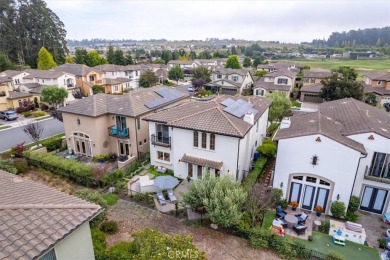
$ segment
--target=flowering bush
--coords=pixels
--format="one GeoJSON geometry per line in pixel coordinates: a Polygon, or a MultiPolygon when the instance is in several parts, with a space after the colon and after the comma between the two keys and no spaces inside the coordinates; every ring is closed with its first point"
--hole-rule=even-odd
{"type": "Polygon", "coordinates": [[[314,212],[321,213],[323,212],[323,207],[319,205],[317,205],[314,210],[316,211],[314,212]]]}
{"type": "Polygon", "coordinates": [[[291,200],[290,205],[292,208],[297,208],[298,206],[299,205],[297,201],[292,201],[291,200]]]}

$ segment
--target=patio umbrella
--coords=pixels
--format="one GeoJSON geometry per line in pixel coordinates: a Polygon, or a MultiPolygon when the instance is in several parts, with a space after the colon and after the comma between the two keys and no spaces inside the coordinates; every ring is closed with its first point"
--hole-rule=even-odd
{"type": "Polygon", "coordinates": [[[170,176],[158,176],[154,181],[154,185],[160,188],[161,189],[171,189],[178,185],[179,183],[178,179],[174,177],[170,176]]]}

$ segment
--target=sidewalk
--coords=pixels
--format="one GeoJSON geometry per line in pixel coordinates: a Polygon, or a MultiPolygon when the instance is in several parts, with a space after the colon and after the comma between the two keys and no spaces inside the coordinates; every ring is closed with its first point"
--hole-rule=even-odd
{"type": "Polygon", "coordinates": [[[40,122],[48,120],[53,119],[53,117],[49,115],[45,115],[47,116],[44,116],[36,118],[25,118],[18,120],[10,122],[11,121],[7,121],[7,123],[0,126],[0,132],[1,131],[9,130],[15,127],[19,127],[23,126],[29,122],[30,120],[28,119],[30,119],[34,122],[40,122]],[[3,129],[1,127],[5,127],[6,126],[11,126],[3,129]],[[35,120],[39,118],[40,120],[35,120]],[[40,118],[43,118],[41,119],[40,118]]]}

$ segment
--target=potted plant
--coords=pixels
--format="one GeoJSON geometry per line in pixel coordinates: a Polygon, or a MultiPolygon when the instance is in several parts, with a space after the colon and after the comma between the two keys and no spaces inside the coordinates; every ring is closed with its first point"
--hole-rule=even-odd
{"type": "Polygon", "coordinates": [[[293,211],[297,211],[296,210],[298,206],[299,205],[297,201],[291,201],[290,203],[290,207],[291,206],[293,211]]]}
{"type": "Polygon", "coordinates": [[[314,210],[315,210],[316,214],[317,217],[321,216],[321,214],[323,211],[323,207],[319,205],[317,205],[314,210]]]}

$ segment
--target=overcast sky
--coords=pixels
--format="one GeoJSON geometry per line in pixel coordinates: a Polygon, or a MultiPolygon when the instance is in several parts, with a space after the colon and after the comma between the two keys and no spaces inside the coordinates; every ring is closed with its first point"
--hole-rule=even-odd
{"type": "Polygon", "coordinates": [[[310,41],[314,38],[326,38],[334,31],[346,31],[354,29],[390,26],[390,0],[376,1],[331,0],[325,1],[289,1],[285,0],[263,1],[146,1],[118,0],[46,0],[48,7],[54,11],[64,23],[68,39],[102,38],[109,39],[151,39],[186,40],[195,39],[204,40],[211,37],[226,38],[234,38],[252,40],[272,40],[284,42],[299,43],[303,41],[310,41]]]}

